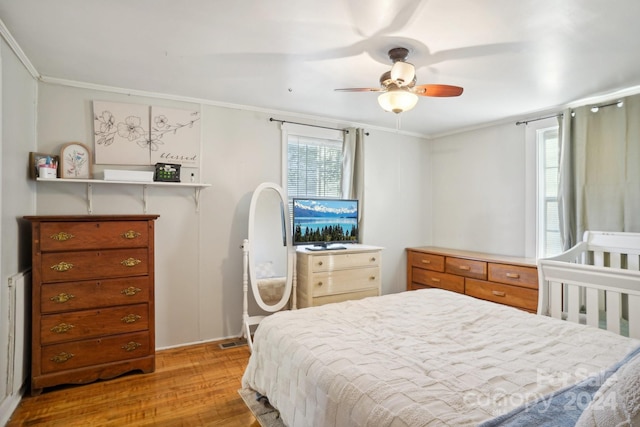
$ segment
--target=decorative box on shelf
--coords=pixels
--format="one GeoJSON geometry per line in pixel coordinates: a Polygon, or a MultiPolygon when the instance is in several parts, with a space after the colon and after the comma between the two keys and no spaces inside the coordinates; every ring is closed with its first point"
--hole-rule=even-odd
{"type": "Polygon", "coordinates": [[[154,181],[167,182],[180,182],[180,169],[181,165],[179,164],[160,163],[156,163],[154,177],[153,176],[154,181]]]}
{"type": "Polygon", "coordinates": [[[104,181],[119,181],[142,182],[153,182],[154,178],[154,172],[150,171],[121,170],[120,170],[106,169],[104,171],[104,181]]]}

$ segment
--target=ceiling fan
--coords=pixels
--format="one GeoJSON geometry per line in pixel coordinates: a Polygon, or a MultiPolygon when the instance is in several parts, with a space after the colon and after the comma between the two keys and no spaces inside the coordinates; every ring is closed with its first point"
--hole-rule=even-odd
{"type": "Polygon", "coordinates": [[[384,110],[398,114],[410,110],[417,104],[418,96],[445,97],[452,97],[461,95],[463,91],[462,87],[449,85],[435,84],[430,84],[416,85],[417,80],[415,73],[415,68],[413,64],[406,62],[409,53],[408,49],[401,47],[397,47],[389,50],[388,54],[393,64],[391,70],[386,72],[380,76],[380,88],[349,88],[335,89],[336,91],[349,92],[383,92],[378,98],[379,104],[384,110]]]}

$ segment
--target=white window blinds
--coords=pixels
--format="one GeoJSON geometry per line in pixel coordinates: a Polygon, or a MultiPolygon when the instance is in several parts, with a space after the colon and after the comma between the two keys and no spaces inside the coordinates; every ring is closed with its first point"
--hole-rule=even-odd
{"type": "Polygon", "coordinates": [[[318,197],[337,198],[341,197],[342,163],[342,148],[343,142],[339,140],[302,136],[289,134],[287,138],[287,190],[289,198],[298,197],[318,197]]]}

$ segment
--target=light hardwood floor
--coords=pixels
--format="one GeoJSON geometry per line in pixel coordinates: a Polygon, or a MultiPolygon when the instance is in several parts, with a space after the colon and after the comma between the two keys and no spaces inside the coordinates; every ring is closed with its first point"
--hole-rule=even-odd
{"type": "Polygon", "coordinates": [[[156,372],[149,374],[130,374],[106,381],[101,381],[79,386],[64,386],[48,389],[37,397],[25,396],[6,427],[43,425],[50,426],[241,426],[260,427],[257,422],[237,392],[241,385],[241,378],[249,358],[248,346],[243,346],[221,349],[218,342],[197,345],[160,351],[156,355],[156,372]]]}

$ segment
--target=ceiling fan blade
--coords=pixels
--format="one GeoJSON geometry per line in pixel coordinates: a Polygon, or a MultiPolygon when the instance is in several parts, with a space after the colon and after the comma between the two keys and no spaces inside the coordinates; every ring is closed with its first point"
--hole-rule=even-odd
{"type": "Polygon", "coordinates": [[[422,85],[415,86],[414,91],[417,95],[425,96],[438,97],[452,97],[461,95],[463,92],[463,88],[458,86],[435,84],[426,84],[422,85]]]}
{"type": "Polygon", "coordinates": [[[345,92],[381,92],[385,90],[386,89],[378,88],[341,88],[337,89],[334,89],[334,91],[345,92]]]}

